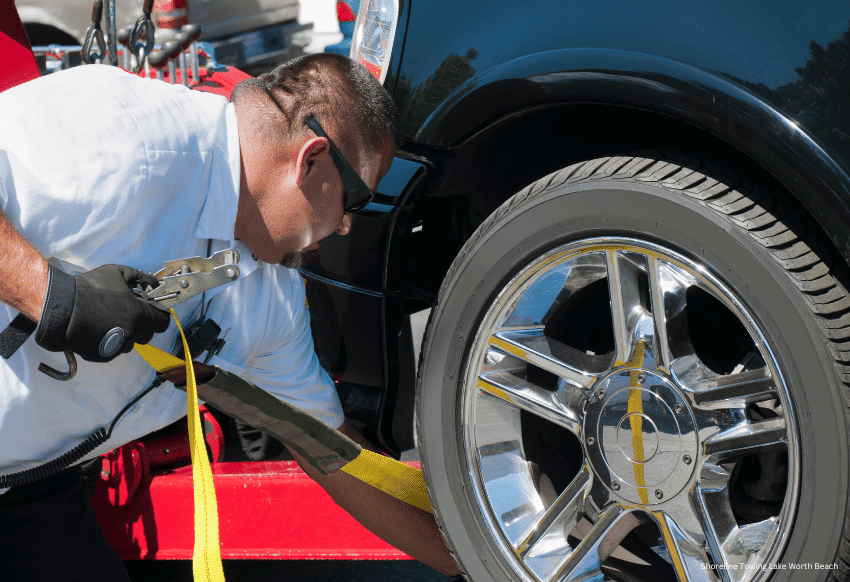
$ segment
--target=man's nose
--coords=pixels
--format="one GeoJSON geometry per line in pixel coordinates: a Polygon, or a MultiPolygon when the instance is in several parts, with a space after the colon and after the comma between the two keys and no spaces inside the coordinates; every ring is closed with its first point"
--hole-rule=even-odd
{"type": "Polygon", "coordinates": [[[344,214],[341,222],[336,232],[340,235],[344,236],[348,234],[351,228],[352,215],[348,213],[344,214]]]}

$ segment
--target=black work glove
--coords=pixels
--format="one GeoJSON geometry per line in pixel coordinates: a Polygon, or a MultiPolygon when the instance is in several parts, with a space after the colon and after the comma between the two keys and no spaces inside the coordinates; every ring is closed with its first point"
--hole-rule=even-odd
{"type": "Polygon", "coordinates": [[[88,361],[107,362],[121,353],[128,353],[135,343],[147,344],[155,333],[164,332],[168,327],[171,315],[154,307],[130,290],[137,285],[156,287],[158,283],[155,277],[130,267],[118,265],[106,265],[73,277],[50,264],[47,295],[35,335],[36,343],[48,351],[72,351],[88,361]]]}

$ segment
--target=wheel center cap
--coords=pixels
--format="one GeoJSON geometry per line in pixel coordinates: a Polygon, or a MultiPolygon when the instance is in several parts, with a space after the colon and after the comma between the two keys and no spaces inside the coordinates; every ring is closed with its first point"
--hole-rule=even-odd
{"type": "Polygon", "coordinates": [[[600,383],[589,402],[584,427],[584,438],[590,464],[598,477],[615,494],[631,502],[643,505],[652,505],[667,501],[684,489],[692,474],[698,449],[694,420],[689,404],[671,381],[656,372],[634,369],[625,369],[611,374],[600,383]]]}
{"type": "Polygon", "coordinates": [[[628,414],[621,419],[617,432],[617,442],[623,455],[630,461],[634,463],[645,463],[652,459],[658,451],[659,438],[657,429],[651,417],[635,412],[628,414]]]}

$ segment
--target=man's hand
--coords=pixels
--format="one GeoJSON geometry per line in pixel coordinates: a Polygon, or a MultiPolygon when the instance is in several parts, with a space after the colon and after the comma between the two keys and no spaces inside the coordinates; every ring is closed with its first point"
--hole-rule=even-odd
{"type": "Polygon", "coordinates": [[[127,266],[106,265],[74,277],[50,265],[48,288],[36,333],[36,343],[48,351],[72,351],[88,361],[108,362],[121,353],[129,352],[135,343],[148,343],[155,333],[164,332],[170,323],[170,314],[161,311],[135,295],[130,289],[137,285],[157,287],[158,281],[152,276],[127,266]]]}

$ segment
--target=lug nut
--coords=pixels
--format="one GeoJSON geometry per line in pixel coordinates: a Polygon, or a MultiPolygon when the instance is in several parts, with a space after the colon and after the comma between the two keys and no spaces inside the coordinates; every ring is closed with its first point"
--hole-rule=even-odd
{"type": "Polygon", "coordinates": [[[692,460],[692,458],[688,455],[684,455],[683,458],[683,462],[688,465],[691,464],[692,460]]]}
{"type": "Polygon", "coordinates": [[[604,389],[600,389],[598,393],[598,396],[600,400],[603,399],[605,399],[606,395],[606,391],[604,389]]]}
{"type": "Polygon", "coordinates": [[[678,413],[682,413],[684,411],[684,407],[682,403],[676,403],[675,407],[675,411],[678,413]]]}
{"type": "Polygon", "coordinates": [[[659,489],[658,488],[655,492],[655,497],[658,499],[662,499],[663,497],[663,492],[659,489]]]}
{"type": "Polygon", "coordinates": [[[637,383],[641,385],[645,383],[646,379],[646,377],[644,373],[639,373],[636,378],[637,383]]]}
{"type": "Polygon", "coordinates": [[[613,481],[611,485],[612,489],[613,489],[616,491],[618,491],[620,489],[620,485],[618,481],[613,481]]]}
{"type": "Polygon", "coordinates": [[[593,438],[592,436],[587,438],[587,443],[589,446],[593,446],[594,445],[596,441],[594,437],[593,438]]]}

